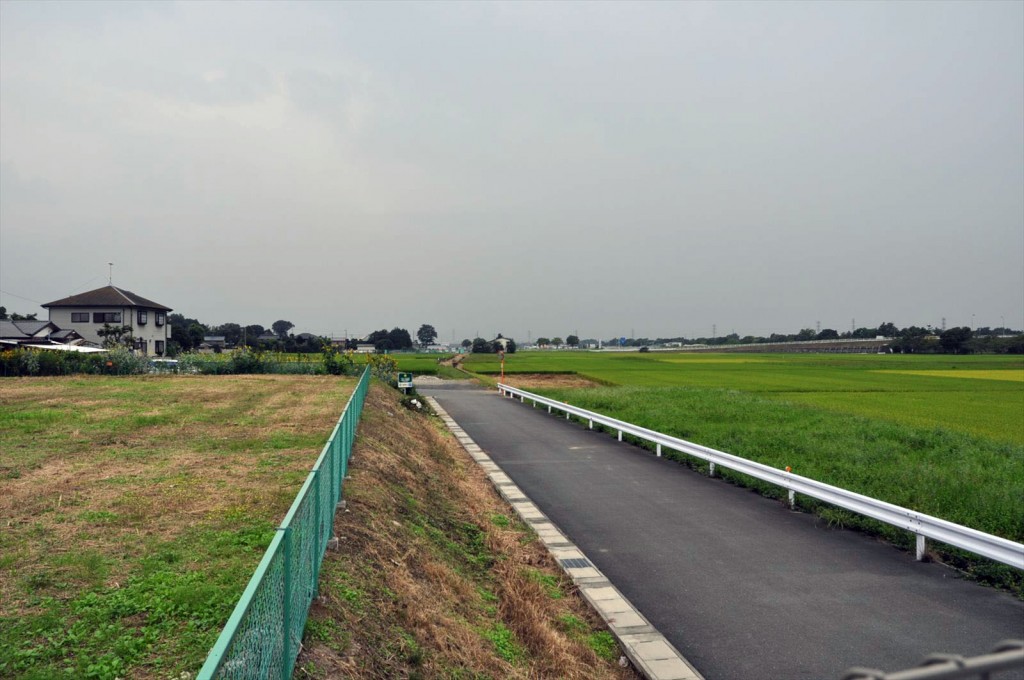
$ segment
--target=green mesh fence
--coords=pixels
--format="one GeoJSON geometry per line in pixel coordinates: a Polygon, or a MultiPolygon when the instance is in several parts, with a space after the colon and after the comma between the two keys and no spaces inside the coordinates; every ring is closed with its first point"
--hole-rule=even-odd
{"type": "Polygon", "coordinates": [[[291,678],[310,605],[316,595],[320,564],[333,531],[334,514],[341,495],[356,429],[368,388],[370,371],[366,368],[344,411],[229,619],[198,675],[197,680],[220,678],[291,678]]]}

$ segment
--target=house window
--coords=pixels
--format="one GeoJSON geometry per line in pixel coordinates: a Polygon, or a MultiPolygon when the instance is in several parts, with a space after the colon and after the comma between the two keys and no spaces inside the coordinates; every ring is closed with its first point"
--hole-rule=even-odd
{"type": "Polygon", "coordinates": [[[155,319],[156,326],[163,326],[165,323],[165,312],[157,312],[156,317],[156,321],[155,319]]]}
{"type": "Polygon", "coordinates": [[[96,313],[93,313],[93,323],[121,323],[122,316],[120,312],[109,312],[105,313],[100,312],[96,313]]]}
{"type": "Polygon", "coordinates": [[[156,340],[154,350],[157,355],[163,355],[165,350],[165,341],[160,340],[156,340]]]}
{"type": "Polygon", "coordinates": [[[71,323],[88,323],[89,319],[89,312],[71,312],[71,323]]]}
{"type": "Polygon", "coordinates": [[[148,314],[146,310],[139,310],[137,316],[138,320],[138,324],[143,325],[147,323],[148,318],[148,314]]]}

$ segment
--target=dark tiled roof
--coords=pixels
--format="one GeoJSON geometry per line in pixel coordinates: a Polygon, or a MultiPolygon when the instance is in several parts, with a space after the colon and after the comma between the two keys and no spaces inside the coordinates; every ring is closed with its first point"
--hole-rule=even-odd
{"type": "Polygon", "coordinates": [[[111,306],[125,306],[144,307],[171,312],[171,308],[165,306],[137,295],[129,291],[112,286],[107,286],[95,290],[50,302],[41,306],[45,308],[54,307],[88,307],[111,306]]]}
{"type": "Polygon", "coordinates": [[[21,320],[17,321],[5,320],[0,320],[0,337],[5,338],[28,338],[33,336],[41,330],[49,326],[52,331],[58,330],[57,326],[48,321],[42,320],[21,320]]]}

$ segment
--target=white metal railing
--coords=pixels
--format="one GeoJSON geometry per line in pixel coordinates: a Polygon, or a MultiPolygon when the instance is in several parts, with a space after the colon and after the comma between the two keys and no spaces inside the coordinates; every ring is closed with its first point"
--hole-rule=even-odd
{"type": "Polygon", "coordinates": [[[862,668],[851,668],[842,676],[843,680],[990,680],[994,673],[1024,669],[1024,640],[1007,640],[1002,642],[989,654],[973,657],[945,654],[934,654],[925,659],[918,667],[888,674],[878,670],[862,668]]]}
{"type": "Polygon", "coordinates": [[[646,428],[499,383],[497,387],[502,395],[547,406],[549,413],[555,410],[587,420],[591,430],[595,423],[617,431],[620,442],[624,433],[655,444],[657,456],[661,456],[663,448],[684,453],[710,462],[710,472],[713,476],[717,465],[789,490],[789,502],[792,507],[798,493],[909,531],[916,535],[916,556],[919,561],[924,557],[926,539],[932,539],[1020,569],[1024,569],[1024,545],[1019,543],[807,478],[646,428]]]}

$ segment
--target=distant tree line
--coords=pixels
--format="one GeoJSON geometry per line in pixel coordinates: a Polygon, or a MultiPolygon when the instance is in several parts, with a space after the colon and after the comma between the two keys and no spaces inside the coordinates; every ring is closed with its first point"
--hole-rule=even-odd
{"type": "MultiPolygon", "coordinates": [[[[605,345],[637,347],[671,344],[720,346],[824,340],[892,338],[893,342],[889,346],[894,352],[911,353],[950,353],[954,354],[985,353],[1024,354],[1024,334],[1020,331],[1002,327],[993,328],[983,327],[972,330],[968,327],[955,327],[944,330],[927,327],[912,326],[901,329],[891,322],[886,322],[875,328],[863,327],[843,333],[828,328],[818,331],[806,328],[794,334],[782,334],[774,333],[768,336],[739,335],[735,333],[717,337],[631,338],[627,338],[624,343],[618,337],[604,341],[605,345]]],[[[539,337],[538,344],[545,339],[539,337]]]]}
{"type": "Polygon", "coordinates": [[[171,313],[167,318],[171,333],[169,348],[170,355],[199,348],[206,336],[223,336],[225,348],[247,347],[252,349],[302,353],[312,353],[319,352],[330,339],[306,333],[296,335],[288,332],[295,326],[289,321],[281,319],[274,321],[268,329],[259,324],[242,325],[232,322],[215,325],[208,325],[179,313],[171,313]]]}
{"type": "Polygon", "coordinates": [[[495,354],[502,351],[509,354],[514,354],[517,350],[517,346],[513,338],[505,338],[500,332],[495,340],[491,341],[478,337],[472,340],[464,339],[461,344],[464,349],[476,354],[495,354]]]}

